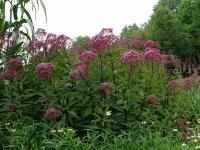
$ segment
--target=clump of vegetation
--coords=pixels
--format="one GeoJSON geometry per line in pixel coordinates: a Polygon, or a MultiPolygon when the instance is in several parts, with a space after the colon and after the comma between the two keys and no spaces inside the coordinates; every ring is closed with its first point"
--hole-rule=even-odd
{"type": "MultiPolygon", "coordinates": [[[[0,148],[12,150],[31,149],[126,149],[181,149],[186,146],[189,149],[199,149],[200,135],[200,102],[199,87],[200,78],[197,70],[193,69],[193,73],[186,77],[181,73],[183,62],[174,55],[163,50],[164,46],[160,41],[145,40],[142,36],[126,39],[126,34],[121,38],[113,34],[112,28],[104,28],[96,35],[92,37],[80,37],[74,41],[67,36],[48,33],[43,29],[39,29],[34,33],[34,37],[30,39],[29,35],[19,32],[22,24],[16,30],[11,26],[1,31],[0,42],[1,69],[0,72],[0,105],[2,109],[0,111],[0,148]],[[23,40],[16,38],[20,36],[23,40]]],[[[158,5],[155,9],[160,11],[162,10],[158,5]]],[[[21,0],[15,7],[21,6],[21,0]]],[[[143,33],[141,30],[133,34],[143,33]]],[[[25,14],[29,16],[24,7],[25,14]]],[[[159,3],[163,5],[166,3],[159,3]]]]}

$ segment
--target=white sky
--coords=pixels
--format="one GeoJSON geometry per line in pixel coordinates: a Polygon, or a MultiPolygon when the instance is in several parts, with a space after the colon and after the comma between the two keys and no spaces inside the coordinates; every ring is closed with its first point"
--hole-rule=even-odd
{"type": "Polygon", "coordinates": [[[103,28],[113,28],[115,34],[119,35],[120,31],[125,25],[129,25],[135,23],[139,25],[147,21],[152,13],[153,7],[159,0],[43,0],[46,6],[48,18],[47,26],[43,12],[41,8],[37,16],[35,24],[36,29],[40,27],[45,29],[49,32],[57,34],[64,34],[73,38],[81,35],[82,36],[87,35],[92,36],[98,33],[103,28]]]}

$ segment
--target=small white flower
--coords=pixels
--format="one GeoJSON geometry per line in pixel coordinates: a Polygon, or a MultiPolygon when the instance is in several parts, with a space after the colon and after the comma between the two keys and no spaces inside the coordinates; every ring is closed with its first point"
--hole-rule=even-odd
{"type": "Polygon", "coordinates": [[[186,143],[181,143],[183,144],[180,146],[185,147],[188,145],[186,143]]]}
{"type": "Polygon", "coordinates": [[[179,130],[177,129],[173,129],[174,132],[177,132],[179,130]]]}
{"type": "Polygon", "coordinates": [[[192,135],[191,138],[196,138],[196,136],[194,135],[192,135]]]}
{"type": "MultiPolygon", "coordinates": [[[[69,128],[67,129],[68,133],[70,133],[74,134],[75,132],[76,131],[71,128],[69,128]]],[[[66,132],[63,133],[66,134],[66,132]]]]}
{"type": "Polygon", "coordinates": [[[153,125],[156,123],[152,122],[152,126],[153,125]]]}
{"type": "Polygon", "coordinates": [[[145,124],[148,122],[144,121],[140,123],[145,124]]]}
{"type": "Polygon", "coordinates": [[[196,149],[200,149],[200,146],[197,145],[195,148],[196,149]]]}
{"type": "Polygon", "coordinates": [[[5,123],[6,126],[9,126],[11,124],[9,123],[5,123]]]}
{"type": "Polygon", "coordinates": [[[200,124],[200,119],[197,119],[197,123],[200,124]]]}
{"type": "Polygon", "coordinates": [[[199,141],[196,139],[194,139],[193,142],[195,142],[195,143],[199,141]]]}
{"type": "Polygon", "coordinates": [[[187,121],[187,124],[191,124],[191,122],[189,121],[187,121]]]}
{"type": "Polygon", "coordinates": [[[54,133],[56,132],[56,130],[52,130],[49,132],[54,133]]]}
{"type": "Polygon", "coordinates": [[[106,116],[109,116],[113,113],[111,111],[107,111],[106,114],[106,116]]]}
{"type": "Polygon", "coordinates": [[[66,129],[69,131],[73,131],[73,129],[71,128],[66,129]]]}
{"type": "Polygon", "coordinates": [[[16,132],[16,129],[12,129],[9,131],[13,132],[16,132]]]}
{"type": "Polygon", "coordinates": [[[58,129],[59,134],[60,132],[64,132],[64,130],[62,129],[58,129]]]}
{"type": "Polygon", "coordinates": [[[7,85],[9,85],[9,80],[4,80],[4,84],[7,85]]]}

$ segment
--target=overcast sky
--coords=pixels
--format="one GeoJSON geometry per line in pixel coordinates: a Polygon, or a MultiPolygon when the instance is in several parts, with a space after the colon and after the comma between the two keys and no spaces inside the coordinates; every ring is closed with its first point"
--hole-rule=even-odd
{"type": "Polygon", "coordinates": [[[147,21],[152,13],[153,7],[159,0],[55,0],[43,0],[46,6],[48,18],[47,26],[45,23],[45,19],[43,11],[39,11],[36,20],[35,26],[38,28],[40,27],[45,29],[49,32],[57,34],[64,34],[72,38],[76,37],[80,35],[82,36],[87,35],[92,36],[98,33],[103,28],[113,28],[115,34],[119,35],[120,31],[125,25],[129,25],[135,23],[139,25],[147,21]]]}

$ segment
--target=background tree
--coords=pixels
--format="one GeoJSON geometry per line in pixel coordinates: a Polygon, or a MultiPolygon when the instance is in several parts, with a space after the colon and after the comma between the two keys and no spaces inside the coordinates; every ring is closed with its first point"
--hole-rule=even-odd
{"type": "Polygon", "coordinates": [[[76,37],[73,41],[72,45],[73,47],[77,47],[83,49],[88,49],[89,47],[89,43],[90,37],[88,36],[80,36],[76,37]]]}
{"type": "Polygon", "coordinates": [[[175,12],[176,12],[181,1],[182,0],[161,0],[158,2],[158,6],[162,6],[167,7],[170,11],[175,12]]]}
{"type": "Polygon", "coordinates": [[[179,6],[178,11],[178,15],[179,19],[183,25],[187,28],[188,31],[190,36],[189,41],[190,39],[193,49],[194,49],[193,54],[192,56],[198,60],[198,56],[200,55],[200,1],[198,0],[192,0],[194,1],[188,0],[182,0],[179,6]]]}
{"type": "Polygon", "coordinates": [[[166,53],[169,53],[174,54],[178,56],[183,59],[185,59],[190,53],[192,48],[189,39],[189,34],[185,27],[182,25],[179,19],[176,14],[170,11],[167,7],[161,6],[157,6],[154,10],[154,12],[152,16],[145,29],[146,34],[146,38],[160,42],[161,46],[161,50],[166,53]]]}
{"type": "Polygon", "coordinates": [[[135,24],[131,25],[129,25],[124,27],[121,32],[120,34],[120,38],[123,39],[132,39],[140,35],[142,31],[142,29],[135,24]]]}

